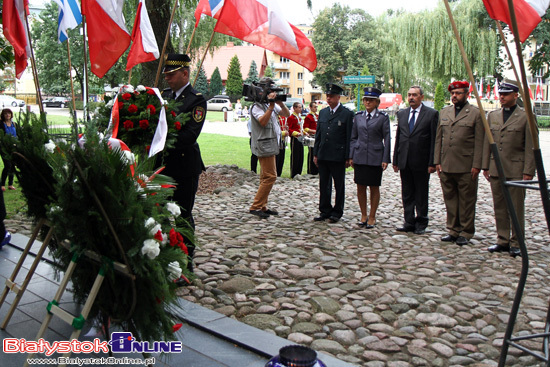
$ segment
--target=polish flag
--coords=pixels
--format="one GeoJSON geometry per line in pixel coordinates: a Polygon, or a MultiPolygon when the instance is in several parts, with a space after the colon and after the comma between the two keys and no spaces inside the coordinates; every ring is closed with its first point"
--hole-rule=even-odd
{"type": "Polygon", "coordinates": [[[107,72],[118,60],[126,50],[130,44],[131,36],[126,28],[122,10],[124,0],[82,0],[82,14],[86,16],[88,35],[89,54],[91,65],[91,71],[101,79],[107,72]]]}
{"type": "Polygon", "coordinates": [[[285,19],[279,6],[275,0],[236,0],[212,1],[201,0],[194,15],[206,14],[218,19],[214,31],[237,38],[272,51],[301,65],[311,71],[315,70],[317,63],[316,53],[310,40],[297,28],[285,19]]]}
{"type": "Polygon", "coordinates": [[[219,11],[220,11],[224,4],[224,0],[200,0],[198,4],[194,14],[196,21],[195,28],[198,26],[201,15],[204,14],[208,16],[213,17],[217,19],[219,15],[219,11]]]}
{"type": "Polygon", "coordinates": [[[470,82],[469,89],[469,93],[470,95],[473,91],[473,86],[470,82]]]}
{"type": "Polygon", "coordinates": [[[531,86],[528,86],[530,99],[533,100],[534,98],[533,93],[530,87],[531,86]]]}
{"type": "Polygon", "coordinates": [[[137,11],[132,34],[132,39],[133,43],[128,55],[126,70],[127,71],[133,68],[137,64],[155,60],[159,58],[160,54],[153,30],[149,18],[144,0],[140,0],[137,11]]]}
{"type": "Polygon", "coordinates": [[[14,49],[15,59],[16,77],[20,79],[27,66],[27,60],[31,53],[30,48],[30,40],[27,31],[26,23],[25,8],[28,8],[28,0],[4,0],[3,5],[2,17],[3,19],[3,33],[5,37],[12,45],[14,49]]]}
{"type": "Polygon", "coordinates": [[[542,89],[542,85],[541,80],[539,77],[537,80],[536,88],[536,92],[535,97],[536,95],[536,100],[543,100],[542,89]]]}
{"type": "Polygon", "coordinates": [[[495,100],[498,100],[499,99],[498,88],[498,82],[496,79],[495,82],[493,89],[493,95],[495,96],[493,96],[495,100]]]}
{"type": "MultiPolygon", "coordinates": [[[[517,22],[520,41],[524,43],[536,26],[541,22],[541,17],[544,16],[550,4],[550,0],[514,0],[514,9],[517,22]]],[[[512,23],[507,0],[483,0],[485,6],[489,15],[492,19],[504,22],[512,29],[512,23]]]]}
{"type": "Polygon", "coordinates": [[[487,84],[486,98],[489,99],[490,97],[491,90],[490,85],[490,83],[487,84]]]}

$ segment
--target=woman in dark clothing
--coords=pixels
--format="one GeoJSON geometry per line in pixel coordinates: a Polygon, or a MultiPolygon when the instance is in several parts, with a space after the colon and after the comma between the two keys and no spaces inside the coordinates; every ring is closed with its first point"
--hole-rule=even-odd
{"type": "MultiPolygon", "coordinates": [[[[5,157],[2,157],[4,168],[1,175],[1,187],[2,191],[6,191],[5,184],[8,178],[8,189],[15,190],[15,187],[13,186],[14,174],[14,169],[13,162],[5,157]]],[[[9,109],[3,109],[0,115],[1,121],[1,127],[6,134],[16,137],[15,123],[12,121],[13,115],[12,111],[9,109]]]]}

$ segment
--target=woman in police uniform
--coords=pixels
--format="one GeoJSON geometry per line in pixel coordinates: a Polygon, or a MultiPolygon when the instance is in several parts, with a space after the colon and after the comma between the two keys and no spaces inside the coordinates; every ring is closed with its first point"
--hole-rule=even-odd
{"type": "Polygon", "coordinates": [[[390,162],[390,124],[388,114],[377,109],[380,103],[379,96],[383,93],[377,88],[370,87],[364,89],[363,103],[367,111],[358,112],[354,119],[350,144],[350,151],[351,163],[354,168],[354,180],[357,185],[357,195],[361,213],[360,227],[373,228],[376,222],[376,213],[380,199],[380,189],[382,174],[390,162]],[[367,186],[369,187],[371,207],[367,218],[367,186]]]}

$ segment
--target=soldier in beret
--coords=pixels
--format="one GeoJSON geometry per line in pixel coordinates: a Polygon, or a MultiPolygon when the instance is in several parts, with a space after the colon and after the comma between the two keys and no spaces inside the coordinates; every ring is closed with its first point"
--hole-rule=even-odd
{"type": "MultiPolygon", "coordinates": [[[[175,179],[177,186],[172,198],[182,207],[182,217],[187,220],[194,230],[195,226],[192,211],[199,182],[199,176],[205,169],[197,140],[203,126],[206,114],[206,101],[202,94],[197,91],[190,85],[189,78],[191,59],[186,54],[168,54],[163,71],[165,80],[170,88],[165,89],[161,95],[166,99],[174,99],[179,102],[177,114],[190,112],[190,117],[186,124],[181,127],[174,147],[168,150],[164,157],[165,169],[162,173],[175,179]]],[[[189,250],[189,256],[192,257],[194,249],[187,238],[186,244],[189,250]]]]}
{"type": "Polygon", "coordinates": [[[326,91],[328,107],[320,111],[313,150],[314,158],[314,163],[318,166],[319,174],[320,197],[319,204],[320,215],[314,218],[314,221],[323,221],[328,220],[331,224],[339,221],[343,214],[345,198],[345,170],[350,164],[350,140],[353,122],[353,112],[341,105],[340,100],[343,89],[338,85],[328,83],[326,87],[326,91]],[[331,203],[332,187],[333,180],[336,193],[334,207],[331,203]]]}
{"type": "MultiPolygon", "coordinates": [[[[518,94],[519,89],[517,85],[505,82],[500,84],[499,91],[499,98],[502,109],[490,112],[487,119],[496,145],[506,179],[510,181],[525,180],[531,180],[535,173],[535,166],[532,140],[526,114],[523,108],[517,106],[518,94]]],[[[520,254],[517,235],[511,225],[511,221],[504,197],[494,159],[490,150],[488,139],[485,139],[483,151],[483,174],[490,183],[492,192],[497,232],[497,242],[488,248],[488,252],[509,252],[513,257],[520,254]]],[[[523,234],[525,234],[524,219],[525,188],[508,187],[521,228],[523,234]]]]}
{"type": "Polygon", "coordinates": [[[482,156],[484,133],[481,117],[478,108],[469,104],[467,99],[468,95],[469,83],[464,81],[457,81],[449,84],[448,89],[451,93],[451,101],[453,105],[442,109],[439,118],[434,151],[434,163],[440,179],[447,212],[447,225],[448,234],[442,237],[440,241],[449,242],[455,242],[460,246],[466,245],[475,234],[475,209],[477,198],[478,176],[482,166],[482,156]]]}

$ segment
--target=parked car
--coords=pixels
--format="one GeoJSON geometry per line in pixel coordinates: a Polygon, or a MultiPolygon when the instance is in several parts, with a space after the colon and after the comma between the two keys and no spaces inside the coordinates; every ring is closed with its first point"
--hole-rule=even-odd
{"type": "Polygon", "coordinates": [[[69,104],[69,99],[65,97],[50,97],[52,98],[45,99],[43,102],[43,106],[46,107],[57,107],[64,108],[68,106],[69,104]]]}
{"type": "Polygon", "coordinates": [[[378,108],[380,110],[387,110],[385,109],[397,110],[399,105],[403,102],[402,96],[401,94],[393,93],[383,93],[380,97],[381,102],[378,108]]]}
{"type": "Polygon", "coordinates": [[[285,104],[291,113],[293,112],[292,108],[294,103],[298,102],[302,104],[302,110],[301,114],[302,116],[306,116],[309,112],[309,110],[304,102],[303,98],[292,97],[288,97],[285,103],[285,104]]]}
{"type": "Polygon", "coordinates": [[[24,107],[26,103],[22,100],[6,95],[0,95],[0,105],[3,107],[24,107]]]}
{"type": "Polygon", "coordinates": [[[349,101],[351,102],[344,103],[343,106],[354,112],[356,111],[357,107],[357,103],[353,101],[349,101]]]}
{"type": "Polygon", "coordinates": [[[207,110],[210,111],[223,111],[223,112],[232,110],[232,104],[230,101],[229,97],[224,95],[217,95],[207,101],[207,110]]]}

